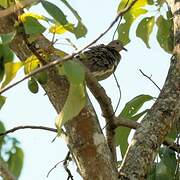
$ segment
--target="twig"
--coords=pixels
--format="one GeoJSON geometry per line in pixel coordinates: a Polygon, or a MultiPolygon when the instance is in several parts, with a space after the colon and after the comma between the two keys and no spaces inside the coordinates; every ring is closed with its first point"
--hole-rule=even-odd
{"type": "Polygon", "coordinates": [[[70,159],[70,150],[67,154],[65,159],[63,163],[64,168],[68,174],[68,176],[67,180],[72,179],[70,180],[74,180],[73,176],[72,176],[71,172],[68,167],[68,162],[70,159]]]}
{"type": "Polygon", "coordinates": [[[146,75],[140,68],[139,70],[143,76],[144,76],[150,80],[158,89],[160,92],[161,90],[161,89],[151,78],[151,76],[146,75]]]}
{"type": "Polygon", "coordinates": [[[130,5],[128,6],[123,10],[119,12],[114,20],[104,32],[102,33],[94,40],[86,46],[80,50],[75,53],[73,53],[70,55],[68,55],[62,58],[58,58],[52,62],[41,67],[37,69],[36,69],[30,73],[25,76],[21,79],[10,85],[0,90],[0,94],[1,94],[13,87],[22,82],[30,77],[35,75],[42,71],[43,71],[63,62],[70,59],[71,59],[75,58],[73,57],[79,54],[86,49],[91,46],[95,43],[109,31],[117,21],[118,21],[119,17],[123,16],[134,4],[137,0],[133,0],[135,1],[132,1],[130,5]]]}
{"type": "Polygon", "coordinates": [[[47,174],[46,178],[47,176],[48,178],[50,174],[61,162],[62,164],[62,161],[64,166],[64,162],[68,161],[70,156],[70,152],[69,150],[64,160],[62,160],[57,163],[51,168],[47,174]]]}
{"type": "Polygon", "coordinates": [[[18,130],[23,129],[37,129],[49,131],[53,132],[57,132],[57,129],[43,126],[37,126],[28,125],[24,126],[18,126],[8,130],[2,133],[0,133],[0,136],[4,136],[10,133],[12,133],[18,130]]]}

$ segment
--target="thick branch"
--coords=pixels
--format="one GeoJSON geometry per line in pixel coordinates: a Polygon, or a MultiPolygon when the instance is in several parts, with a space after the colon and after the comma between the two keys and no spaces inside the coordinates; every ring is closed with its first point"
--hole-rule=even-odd
{"type": "Polygon", "coordinates": [[[0,177],[1,177],[7,180],[17,180],[17,179],[9,170],[6,163],[1,159],[0,160],[0,177]]]}
{"type": "MultiPolygon", "coordinates": [[[[175,123],[180,123],[180,83],[179,79],[180,75],[180,36],[177,36],[177,34],[180,34],[180,16],[179,14],[174,17],[175,39],[174,57],[171,60],[171,65],[169,70],[168,75],[163,88],[157,100],[154,104],[151,109],[148,113],[144,118],[140,126],[137,130],[131,142],[121,166],[120,171],[120,175],[121,179],[132,179],[136,180],[142,179],[146,179],[147,174],[156,156],[158,150],[160,146],[163,142],[166,136],[170,131],[172,127],[175,123]]],[[[174,0],[172,5],[173,7],[173,13],[180,9],[180,3],[174,0]]]]}

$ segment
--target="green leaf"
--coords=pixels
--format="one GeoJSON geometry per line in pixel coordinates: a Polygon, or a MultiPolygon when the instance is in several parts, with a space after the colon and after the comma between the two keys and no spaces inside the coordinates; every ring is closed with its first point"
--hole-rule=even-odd
{"type": "Polygon", "coordinates": [[[62,68],[60,68],[61,73],[65,74],[70,82],[70,83],[75,84],[80,84],[84,81],[85,77],[85,73],[84,69],[82,65],[76,61],[72,60],[74,61],[67,61],[63,63],[62,68]]]}
{"type": "Polygon", "coordinates": [[[8,62],[10,63],[6,63],[5,66],[5,80],[2,82],[1,89],[3,88],[11,82],[15,77],[18,71],[22,66],[23,65],[22,62],[8,62]]]}
{"type": "MultiPolygon", "coordinates": [[[[6,130],[4,125],[2,122],[2,121],[0,121],[0,133],[6,132],[4,131],[6,130]]],[[[4,136],[0,136],[0,151],[1,153],[1,149],[4,142],[4,136]]]]}
{"type": "Polygon", "coordinates": [[[47,1],[41,1],[42,6],[43,6],[50,15],[58,22],[62,25],[64,25],[68,23],[68,22],[64,13],[55,5],[54,4],[47,1]]]}
{"type": "Polygon", "coordinates": [[[82,22],[78,22],[77,28],[76,26],[74,30],[75,31],[73,31],[76,37],[77,38],[84,37],[87,33],[87,29],[82,22]]]}
{"type": "Polygon", "coordinates": [[[83,82],[82,84],[70,84],[70,86],[68,96],[64,106],[62,110],[56,119],[56,121],[55,123],[58,130],[59,134],[61,133],[61,127],[67,122],[71,120],[78,115],[84,106],[85,106],[86,100],[85,86],[83,82]]]}
{"type": "MultiPolygon", "coordinates": [[[[131,27],[133,23],[136,19],[138,17],[141,15],[145,14],[147,11],[147,10],[143,8],[148,4],[148,1],[146,0],[138,0],[131,8],[123,17],[125,21],[125,23],[120,24],[118,28],[118,39],[122,41],[125,46],[128,42],[130,42],[129,36],[129,32],[131,27]]],[[[119,5],[118,8],[118,12],[124,9],[126,5],[127,1],[128,0],[122,0],[119,5]]],[[[129,0],[129,5],[132,1],[134,0],[129,0]]]]}
{"type": "Polygon", "coordinates": [[[65,61],[59,69],[59,73],[67,76],[68,81],[69,79],[70,85],[68,96],[64,106],[62,110],[56,119],[56,123],[55,123],[58,130],[58,134],[62,133],[61,132],[61,128],[67,121],[71,120],[78,115],[84,106],[86,102],[86,94],[84,81],[85,77],[85,74],[84,69],[80,63],[74,60],[72,61],[65,61]]]}
{"type": "Polygon", "coordinates": [[[87,29],[82,22],[82,19],[81,18],[75,9],[65,0],[61,0],[70,10],[76,18],[78,20],[78,24],[76,28],[72,31],[75,35],[77,39],[78,38],[85,36],[87,33],[87,29]]]}
{"type": "Polygon", "coordinates": [[[21,148],[17,147],[15,149],[15,153],[11,153],[10,157],[7,162],[8,164],[9,170],[17,177],[19,177],[23,166],[24,156],[24,154],[21,148]]]}
{"type": "Polygon", "coordinates": [[[153,97],[149,95],[143,95],[145,94],[137,96],[127,103],[126,104],[121,113],[121,116],[126,118],[130,118],[137,113],[138,110],[142,107],[144,103],[153,99],[153,97]]]}
{"type": "Polygon", "coordinates": [[[28,88],[32,93],[36,94],[38,92],[39,88],[38,84],[34,78],[30,78],[29,80],[28,78],[28,88]]]}
{"type": "Polygon", "coordinates": [[[43,85],[47,83],[48,75],[47,77],[47,72],[45,71],[43,71],[39,73],[35,76],[38,82],[43,85]]]}
{"type": "Polygon", "coordinates": [[[13,39],[16,33],[15,31],[7,34],[0,34],[0,39],[1,43],[0,41],[1,44],[6,44],[10,43],[13,39]]]}
{"type": "Polygon", "coordinates": [[[0,44],[0,57],[1,59],[0,60],[4,62],[2,63],[11,62],[13,59],[14,55],[12,51],[7,44],[0,44]]]}
{"type": "Polygon", "coordinates": [[[5,8],[9,7],[8,6],[7,0],[0,0],[0,6],[1,6],[5,8]]]}
{"type": "Polygon", "coordinates": [[[149,39],[150,35],[152,32],[154,25],[155,21],[154,20],[154,16],[150,17],[147,17],[141,20],[141,21],[138,25],[136,32],[136,36],[142,39],[146,45],[148,49],[149,47],[150,49],[149,43],[149,39]]]}
{"type": "MultiPolygon", "coordinates": [[[[138,96],[137,96],[127,103],[123,109],[120,114],[122,117],[127,118],[133,120],[137,120],[143,115],[147,112],[147,110],[140,112],[142,113],[136,114],[143,105],[146,102],[153,99],[154,98],[148,95],[140,95],[138,96]]],[[[116,144],[120,146],[120,149],[122,157],[124,157],[126,151],[128,146],[128,137],[131,130],[129,128],[123,127],[117,127],[115,131],[115,138],[116,144]]]]}
{"type": "Polygon", "coordinates": [[[161,149],[160,147],[159,155],[161,159],[161,162],[162,160],[167,169],[167,172],[172,178],[175,173],[177,163],[176,156],[175,152],[167,147],[162,147],[161,149]]]}
{"type": "Polygon", "coordinates": [[[173,20],[169,18],[167,19],[165,19],[162,15],[160,16],[159,16],[156,22],[156,23],[158,27],[157,35],[156,36],[159,43],[160,47],[164,49],[166,52],[171,54],[173,50],[173,39],[172,22],[173,20]]]}
{"type": "Polygon", "coordinates": [[[30,16],[28,16],[24,19],[26,20],[23,22],[26,34],[38,34],[42,33],[47,29],[39,23],[37,19],[30,16]]]}
{"type": "Polygon", "coordinates": [[[6,100],[6,97],[0,95],[0,110],[4,104],[6,100]]]}

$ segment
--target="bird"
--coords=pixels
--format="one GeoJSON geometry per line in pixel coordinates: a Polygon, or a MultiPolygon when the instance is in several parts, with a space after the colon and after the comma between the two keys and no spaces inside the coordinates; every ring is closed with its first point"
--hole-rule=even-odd
{"type": "Polygon", "coordinates": [[[122,42],[118,40],[113,40],[108,44],[106,45],[102,44],[95,46],[90,47],[89,49],[80,54],[75,57],[76,58],[88,68],[93,76],[99,81],[103,80],[107,78],[115,71],[117,66],[119,63],[121,58],[120,51],[123,50],[127,51],[128,50],[124,47],[122,42]]]}

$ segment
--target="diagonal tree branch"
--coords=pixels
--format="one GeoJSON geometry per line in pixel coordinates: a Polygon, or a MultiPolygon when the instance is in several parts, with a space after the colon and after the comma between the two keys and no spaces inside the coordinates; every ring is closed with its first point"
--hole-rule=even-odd
{"type": "MultiPolygon", "coordinates": [[[[32,76],[37,74],[42,71],[46,70],[50,68],[67,60],[74,58],[74,56],[78,55],[79,54],[83,51],[90,47],[91,46],[95,43],[109,31],[118,20],[121,17],[128,11],[129,11],[132,6],[134,5],[137,0],[133,0],[124,10],[120,11],[116,17],[111,23],[107,29],[102,33],[94,40],[83,48],[75,53],[73,53],[62,58],[54,58],[54,61],[43,66],[35,70],[28,74],[24,77],[18,81],[0,90],[0,94],[1,94],[15,86],[20,83],[32,76]]],[[[1,19],[1,15],[0,17],[1,19]]],[[[6,33],[5,31],[4,33],[6,33]]]]}

